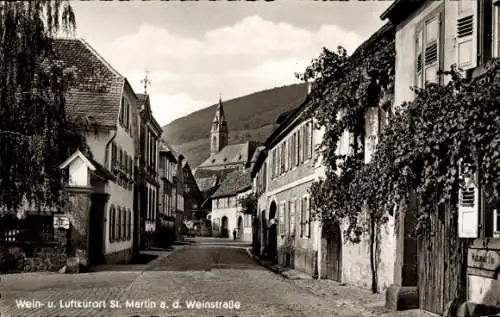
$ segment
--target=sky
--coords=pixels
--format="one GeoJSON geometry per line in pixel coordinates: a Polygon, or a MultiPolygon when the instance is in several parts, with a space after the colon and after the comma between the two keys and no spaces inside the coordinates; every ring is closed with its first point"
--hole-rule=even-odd
{"type": "Polygon", "coordinates": [[[295,77],[295,72],[303,72],[313,58],[318,57],[323,46],[334,50],[339,44],[351,52],[385,23],[379,16],[393,1],[324,1],[302,0],[248,1],[220,1],[141,1],[111,2],[95,1],[71,2],[76,18],[77,27],[75,36],[84,39],[119,72],[127,78],[136,93],[144,93],[144,86],[141,82],[148,70],[151,84],[147,88],[154,116],[162,126],[178,118],[216,103],[220,95],[224,101],[255,92],[300,82],[295,77]]]}

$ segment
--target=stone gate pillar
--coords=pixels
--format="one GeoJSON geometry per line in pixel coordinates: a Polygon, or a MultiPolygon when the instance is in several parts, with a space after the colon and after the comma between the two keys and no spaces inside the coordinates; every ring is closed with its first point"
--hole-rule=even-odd
{"type": "Polygon", "coordinates": [[[65,209],[70,221],[69,238],[69,257],[67,265],[67,272],[77,273],[88,267],[89,255],[89,219],[91,204],[91,199],[92,187],[76,186],[68,187],[68,202],[65,209]]]}

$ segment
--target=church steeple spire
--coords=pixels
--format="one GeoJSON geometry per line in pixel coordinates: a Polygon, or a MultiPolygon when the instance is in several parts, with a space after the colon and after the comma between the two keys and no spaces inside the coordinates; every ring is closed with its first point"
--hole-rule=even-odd
{"type": "Polygon", "coordinates": [[[219,93],[219,103],[218,103],[212,124],[211,131],[211,155],[218,153],[223,148],[227,145],[228,139],[228,131],[227,124],[224,112],[222,100],[219,93]]]}

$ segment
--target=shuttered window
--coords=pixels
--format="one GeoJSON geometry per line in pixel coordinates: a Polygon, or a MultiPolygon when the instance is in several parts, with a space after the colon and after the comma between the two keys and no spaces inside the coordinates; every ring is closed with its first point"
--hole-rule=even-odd
{"type": "Polygon", "coordinates": [[[290,234],[291,236],[295,236],[295,203],[294,201],[290,201],[289,203],[290,215],[290,234]]]}
{"type": "Polygon", "coordinates": [[[288,171],[289,161],[288,163],[289,159],[288,150],[289,152],[288,141],[286,140],[283,142],[284,146],[284,172],[288,171]]]}
{"type": "Polygon", "coordinates": [[[470,166],[464,163],[460,163],[459,173],[461,178],[463,179],[463,183],[459,189],[458,218],[458,229],[460,238],[478,238],[478,233],[479,207],[479,202],[478,198],[479,194],[477,183],[474,175],[469,172],[470,166]]]}
{"type": "Polygon", "coordinates": [[[299,207],[300,217],[300,237],[303,237],[305,232],[305,215],[304,200],[302,199],[301,198],[299,207]]]}
{"type": "Polygon", "coordinates": [[[309,145],[308,158],[312,158],[313,150],[313,125],[312,121],[310,121],[308,126],[309,134],[309,145]]]}
{"type": "Polygon", "coordinates": [[[415,63],[416,69],[416,87],[423,87],[425,82],[436,83],[440,82],[438,74],[441,64],[441,56],[440,52],[441,48],[440,42],[441,36],[441,12],[436,12],[425,19],[422,23],[417,26],[416,41],[416,59],[415,63]]]}
{"type": "Polygon", "coordinates": [[[457,66],[462,69],[465,70],[473,68],[477,66],[477,21],[478,1],[462,0],[458,0],[457,5],[458,12],[457,19],[457,41],[456,45],[457,59],[457,66]]]}
{"type": "Polygon", "coordinates": [[[115,209],[114,205],[111,205],[109,213],[109,220],[108,218],[109,224],[109,241],[112,242],[115,240],[115,209]]]}
{"type": "Polygon", "coordinates": [[[115,143],[113,142],[112,141],[111,148],[111,169],[116,164],[117,160],[117,148],[115,143]]]}
{"type": "Polygon", "coordinates": [[[311,229],[311,218],[310,205],[310,201],[308,197],[306,197],[304,198],[305,216],[306,222],[305,231],[305,235],[306,237],[310,237],[311,229]]]}

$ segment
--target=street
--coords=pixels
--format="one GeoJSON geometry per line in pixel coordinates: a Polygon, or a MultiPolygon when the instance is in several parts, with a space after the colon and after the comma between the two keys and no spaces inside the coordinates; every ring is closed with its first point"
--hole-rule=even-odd
{"type": "Polygon", "coordinates": [[[18,316],[235,316],[427,316],[422,313],[392,313],[386,315],[382,308],[381,295],[358,290],[327,281],[303,280],[290,280],[269,271],[252,260],[247,253],[248,244],[213,238],[197,238],[187,245],[171,251],[156,252],[160,256],[147,265],[130,265],[114,266],[100,272],[86,273],[75,275],[51,273],[42,273],[3,275],[0,285],[0,317],[18,316]],[[366,307],[370,301],[375,303],[370,311],[366,307]]]}

